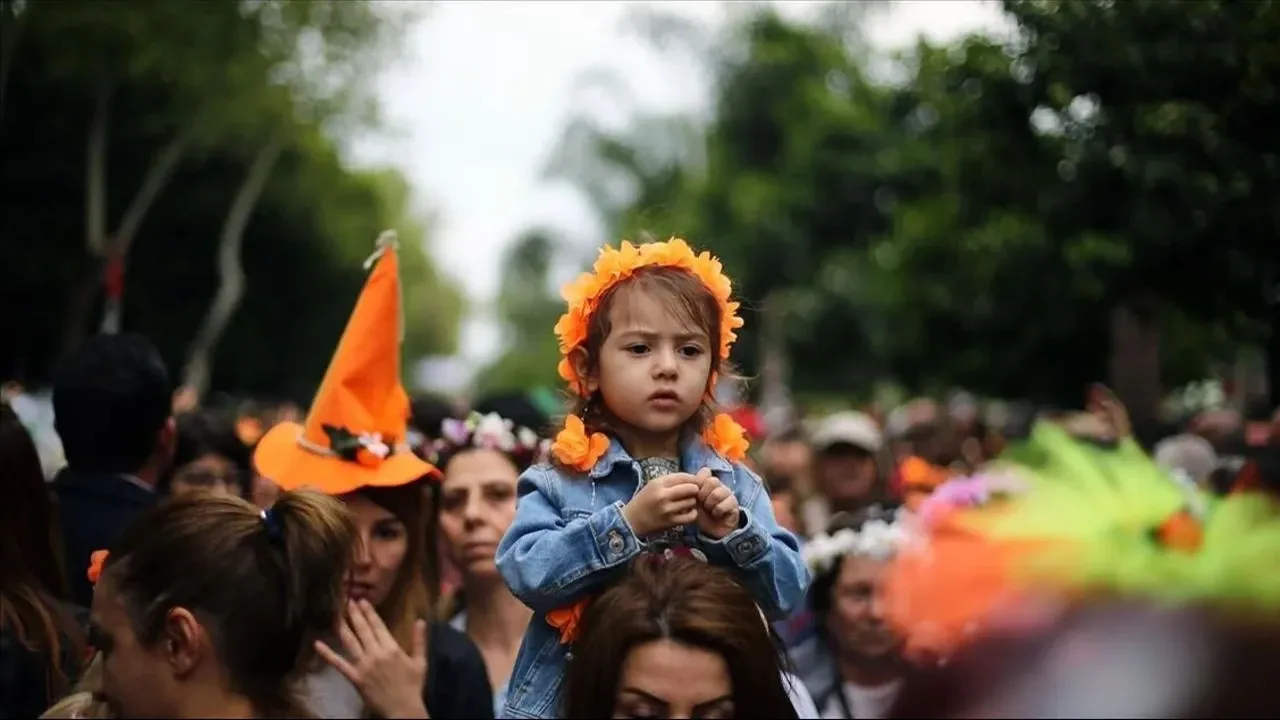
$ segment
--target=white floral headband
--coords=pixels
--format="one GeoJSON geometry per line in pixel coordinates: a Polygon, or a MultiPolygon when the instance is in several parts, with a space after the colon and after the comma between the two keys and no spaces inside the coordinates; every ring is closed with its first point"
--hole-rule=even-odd
{"type": "Polygon", "coordinates": [[[491,449],[536,463],[546,458],[551,442],[538,436],[536,432],[526,427],[515,426],[514,422],[495,413],[481,414],[473,411],[465,420],[446,418],[441,425],[441,436],[429,446],[428,460],[438,466],[454,453],[464,449],[476,448],[491,449]]]}
{"type": "Polygon", "coordinates": [[[825,573],[841,558],[847,556],[864,556],[883,561],[892,558],[909,537],[902,521],[905,516],[905,509],[899,509],[892,519],[875,518],[865,521],[857,531],[850,528],[842,529],[831,535],[821,534],[811,539],[802,549],[802,556],[813,575],[825,573]]]}

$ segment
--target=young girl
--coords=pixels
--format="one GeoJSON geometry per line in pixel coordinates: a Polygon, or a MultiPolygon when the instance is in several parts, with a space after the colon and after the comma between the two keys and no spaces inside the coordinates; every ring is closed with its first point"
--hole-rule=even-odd
{"type": "Polygon", "coordinates": [[[645,550],[686,554],[731,569],[765,611],[776,618],[786,617],[802,602],[809,577],[794,537],[775,523],[770,500],[759,478],[740,464],[748,447],[741,428],[726,415],[713,414],[713,389],[741,322],[720,262],[706,253],[697,256],[682,239],[602,250],[593,270],[565,288],[568,311],[555,326],[564,357],[558,368],[577,400],[552,448],[554,464],[537,464],[521,474],[516,517],[498,548],[497,565],[512,593],[535,611],[515,663],[504,718],[553,718],[562,712],[560,690],[578,618],[590,597],[620,575],[629,562],[645,550]]]}

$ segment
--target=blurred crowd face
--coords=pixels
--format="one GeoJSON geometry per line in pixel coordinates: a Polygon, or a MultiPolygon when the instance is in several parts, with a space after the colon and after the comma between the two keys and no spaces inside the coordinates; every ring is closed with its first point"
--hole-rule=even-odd
{"type": "Polygon", "coordinates": [[[347,583],[347,593],[350,600],[366,600],[375,606],[380,606],[389,597],[409,548],[409,535],[404,523],[389,511],[358,492],[342,497],[356,526],[359,542],[352,570],[347,583]]]}
{"type": "Polygon", "coordinates": [[[174,470],[170,490],[171,495],[179,496],[195,491],[211,492],[216,494],[241,496],[240,471],[231,460],[216,454],[206,454],[174,470]]]}
{"type": "Polygon", "coordinates": [[[790,489],[782,491],[773,491],[770,496],[773,511],[777,525],[797,535],[803,535],[803,529],[795,511],[796,503],[794,493],[790,489]]]}
{"type": "Polygon", "coordinates": [[[717,652],[664,639],[641,644],[630,651],[623,662],[618,685],[618,697],[613,718],[652,718],[711,719],[734,717],[733,687],[728,664],[717,652]]]}
{"type": "Polygon", "coordinates": [[[790,478],[795,486],[802,492],[808,489],[805,485],[810,472],[812,454],[808,444],[799,438],[791,440],[770,440],[765,443],[762,452],[762,464],[773,474],[790,478]]]}
{"type": "Polygon", "coordinates": [[[516,507],[516,485],[519,473],[515,465],[502,453],[488,449],[478,449],[455,454],[445,467],[440,496],[440,529],[448,559],[470,579],[498,579],[495,561],[497,546],[514,519],[516,507]]]}
{"type": "Polygon", "coordinates": [[[845,660],[861,662],[896,661],[899,657],[902,641],[885,619],[881,585],[887,562],[864,556],[850,556],[843,559],[839,574],[832,588],[832,603],[826,623],[845,660]]]}
{"type": "Polygon", "coordinates": [[[854,509],[870,500],[876,484],[877,470],[874,456],[866,450],[849,445],[841,444],[827,449],[817,456],[814,467],[815,478],[818,489],[836,509],[854,509]]]}

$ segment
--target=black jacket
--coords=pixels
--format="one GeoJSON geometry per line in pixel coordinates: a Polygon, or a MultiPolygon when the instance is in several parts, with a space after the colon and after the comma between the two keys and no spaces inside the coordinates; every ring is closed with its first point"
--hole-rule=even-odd
{"type": "Polygon", "coordinates": [[[430,717],[437,720],[466,719],[493,720],[493,693],[483,659],[473,642],[464,634],[442,622],[433,622],[429,625],[427,677],[424,692],[424,701],[430,717]]]}
{"type": "Polygon", "coordinates": [[[65,469],[54,478],[52,488],[57,502],[70,600],[79,606],[90,607],[92,600],[92,587],[87,578],[90,555],[97,550],[109,548],[133,520],[156,501],[155,493],[146,491],[123,477],[115,475],[84,474],[65,469]]]}

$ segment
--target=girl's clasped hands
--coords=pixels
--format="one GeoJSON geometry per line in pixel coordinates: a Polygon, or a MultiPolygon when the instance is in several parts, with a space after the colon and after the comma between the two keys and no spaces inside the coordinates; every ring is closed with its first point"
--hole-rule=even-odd
{"type": "Polygon", "coordinates": [[[737,499],[730,489],[705,468],[696,474],[674,473],[649,481],[623,508],[623,515],[637,536],[646,536],[696,522],[701,533],[712,539],[722,539],[740,526],[740,511],[737,499]]]}

